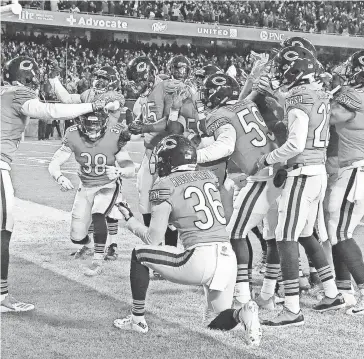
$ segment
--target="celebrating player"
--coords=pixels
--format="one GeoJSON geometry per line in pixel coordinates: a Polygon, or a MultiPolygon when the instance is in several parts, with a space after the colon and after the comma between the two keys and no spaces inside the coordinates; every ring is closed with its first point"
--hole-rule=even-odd
{"type": "Polygon", "coordinates": [[[61,187],[65,191],[73,189],[72,182],[61,173],[61,167],[74,153],[76,160],[80,166],[79,175],[81,182],[76,194],[72,211],[71,231],[70,236],[73,243],[86,246],[90,243],[88,231],[92,220],[94,226],[94,240],[95,246],[93,260],[90,266],[86,267],[84,274],[88,276],[94,276],[102,273],[105,246],[107,238],[107,225],[106,218],[112,210],[116,201],[121,200],[121,177],[132,177],[135,173],[134,164],[124,147],[131,138],[126,126],[119,124],[108,126],[108,114],[104,111],[92,112],[80,117],[79,124],[68,128],[63,141],[62,147],[56,151],[49,165],[49,171],[51,175],[61,187]]]}
{"type": "Polygon", "coordinates": [[[275,60],[274,73],[277,86],[286,85],[289,91],[285,104],[285,115],[288,120],[288,137],[286,142],[279,148],[261,157],[257,163],[257,169],[260,170],[273,164],[287,161],[286,178],[279,202],[279,215],[276,236],[280,259],[285,295],[285,305],[282,312],[275,318],[264,322],[265,325],[274,326],[304,325],[304,318],[299,305],[299,279],[298,241],[302,244],[317,270],[325,291],[325,297],[313,309],[320,311],[325,311],[341,308],[345,306],[344,298],[337,290],[330,267],[325,256],[322,248],[312,234],[317,215],[325,194],[327,181],[325,166],[325,159],[328,135],[330,108],[330,95],[322,90],[322,85],[314,81],[317,68],[316,60],[313,54],[305,48],[294,46],[281,49],[275,60]]]}
{"type": "Polygon", "coordinates": [[[347,283],[347,290],[351,290],[351,274],[358,287],[360,296],[356,305],[349,309],[347,313],[353,315],[364,315],[364,264],[361,250],[353,236],[355,230],[364,214],[364,192],[363,188],[364,178],[364,50],[354,53],[344,64],[334,71],[344,78],[345,84],[335,97],[333,102],[330,123],[335,125],[339,140],[338,152],[339,166],[338,178],[329,195],[328,204],[329,217],[328,226],[328,232],[332,247],[337,280],[347,283]]]}
{"type": "Polygon", "coordinates": [[[39,102],[38,94],[41,80],[40,71],[38,65],[32,58],[26,57],[17,57],[6,63],[4,70],[4,76],[5,80],[9,85],[2,86],[1,91],[1,188],[2,195],[1,200],[2,209],[1,214],[1,312],[15,312],[26,311],[34,309],[34,305],[20,302],[8,295],[9,244],[13,228],[13,215],[14,193],[10,173],[13,156],[18,146],[26,126],[27,121],[29,117],[46,120],[51,119],[73,118],[86,113],[103,108],[105,102],[87,103],[75,105],[51,104],[39,102]]]}
{"type": "Polygon", "coordinates": [[[211,171],[195,171],[197,157],[195,148],[189,140],[180,135],[172,135],[163,139],[156,147],[155,154],[151,159],[151,169],[155,165],[159,178],[154,184],[150,194],[152,206],[152,217],[149,229],[136,220],[128,207],[124,204],[119,204],[119,209],[127,222],[127,228],[142,239],[146,245],[135,248],[132,253],[130,277],[133,302],[131,315],[123,319],[116,319],[113,324],[119,328],[129,328],[145,334],[149,329],[144,317],[146,294],[149,282],[149,268],[158,272],[166,279],[177,283],[189,285],[203,285],[207,301],[206,318],[211,314],[222,314],[209,324],[210,328],[227,329],[223,324],[228,317],[234,327],[240,321],[246,326],[248,342],[259,345],[261,334],[256,304],[251,301],[238,311],[231,310],[232,298],[236,273],[236,258],[228,239],[225,226],[226,221],[217,186],[218,180],[211,171]],[[171,247],[157,246],[162,242],[165,231],[169,223],[173,224],[178,230],[184,250],[171,247]]]}

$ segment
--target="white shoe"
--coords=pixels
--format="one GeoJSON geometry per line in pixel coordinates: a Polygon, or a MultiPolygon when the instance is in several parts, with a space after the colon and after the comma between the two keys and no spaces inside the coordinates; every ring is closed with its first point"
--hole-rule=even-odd
{"type": "Polygon", "coordinates": [[[346,292],[341,292],[345,300],[345,303],[347,307],[355,306],[357,304],[357,300],[354,295],[354,294],[346,292]]]}
{"type": "Polygon", "coordinates": [[[26,303],[20,302],[15,299],[9,295],[7,295],[1,302],[0,308],[0,312],[2,313],[11,312],[24,312],[33,310],[35,308],[33,304],[26,303]]]}
{"type": "Polygon", "coordinates": [[[239,317],[240,321],[245,327],[246,337],[248,345],[259,346],[262,336],[262,332],[258,315],[258,305],[253,301],[251,300],[243,306],[239,312],[239,317]]]}
{"type": "Polygon", "coordinates": [[[102,261],[98,260],[94,260],[90,265],[85,267],[83,272],[85,276],[90,276],[88,277],[96,276],[102,273],[103,270],[102,261]]]}
{"type": "Polygon", "coordinates": [[[358,300],[356,305],[346,311],[346,314],[356,316],[364,316],[364,294],[361,294],[359,300],[358,300]]]}
{"type": "Polygon", "coordinates": [[[145,334],[148,332],[148,326],[146,322],[144,321],[137,322],[133,320],[133,317],[134,316],[130,315],[122,319],[118,319],[114,320],[114,326],[120,329],[127,329],[136,331],[145,334]]]}
{"type": "Polygon", "coordinates": [[[274,295],[269,298],[266,300],[263,299],[260,294],[255,298],[255,301],[259,307],[260,308],[271,310],[271,311],[275,309],[276,305],[275,301],[275,297],[274,295]]]}

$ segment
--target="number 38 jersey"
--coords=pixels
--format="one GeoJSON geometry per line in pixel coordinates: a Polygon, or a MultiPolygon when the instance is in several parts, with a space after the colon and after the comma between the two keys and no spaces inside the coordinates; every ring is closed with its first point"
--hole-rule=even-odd
{"type": "Polygon", "coordinates": [[[293,109],[298,109],[306,113],[309,119],[307,139],[304,151],[296,156],[287,161],[288,166],[293,166],[296,164],[302,164],[309,165],[324,164],[326,157],[326,149],[328,145],[329,135],[330,101],[330,94],[313,84],[308,85],[295,87],[289,92],[285,102],[285,116],[287,116],[288,112],[293,109]]]}
{"type": "Polygon", "coordinates": [[[223,207],[221,201],[220,193],[217,188],[218,184],[216,176],[211,171],[187,171],[185,172],[175,172],[166,177],[157,180],[153,186],[149,196],[152,203],[156,204],[166,201],[171,205],[172,209],[169,220],[178,230],[184,249],[201,243],[229,241],[226,229],[226,220],[223,207]]]}
{"type": "Polygon", "coordinates": [[[120,150],[119,139],[121,131],[120,125],[116,125],[106,128],[105,134],[101,138],[94,142],[88,140],[78,129],[77,124],[68,128],[63,139],[63,144],[71,149],[75,156],[76,160],[80,166],[78,173],[82,184],[86,187],[92,187],[101,186],[111,182],[108,176],[107,178],[105,165],[114,166],[116,160],[115,156],[120,150]]]}
{"type": "MultiPolygon", "coordinates": [[[[255,169],[255,164],[262,155],[267,154],[277,147],[274,135],[268,129],[255,103],[246,99],[220,108],[213,111],[207,116],[206,123],[206,132],[208,136],[212,136],[218,128],[224,125],[229,124],[233,126],[236,132],[236,140],[235,149],[230,159],[244,174],[251,175],[255,169]]],[[[266,174],[268,177],[268,169],[265,169],[266,174]]],[[[265,173],[259,173],[259,175],[265,176],[265,173]]]]}

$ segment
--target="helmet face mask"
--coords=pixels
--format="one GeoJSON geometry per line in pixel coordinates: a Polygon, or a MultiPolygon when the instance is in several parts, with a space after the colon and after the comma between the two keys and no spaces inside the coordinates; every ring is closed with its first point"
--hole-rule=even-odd
{"type": "Polygon", "coordinates": [[[168,70],[173,79],[185,81],[190,75],[191,71],[191,64],[188,58],[184,56],[180,55],[171,58],[167,65],[168,70]]]}
{"type": "Polygon", "coordinates": [[[116,70],[109,66],[104,66],[97,71],[95,75],[96,75],[96,79],[93,84],[93,86],[94,90],[98,93],[102,93],[106,92],[110,90],[118,90],[120,85],[120,81],[119,76],[116,70]]]}
{"type": "Polygon", "coordinates": [[[102,137],[105,132],[106,127],[108,118],[106,113],[92,113],[85,115],[79,117],[78,123],[79,129],[84,136],[89,140],[93,142],[97,141],[98,139],[102,137]]]}
{"type": "Polygon", "coordinates": [[[364,49],[356,52],[345,61],[334,68],[333,72],[342,79],[343,84],[356,87],[357,86],[362,87],[362,81],[361,79],[363,75],[362,74],[364,71],[364,49]]]}

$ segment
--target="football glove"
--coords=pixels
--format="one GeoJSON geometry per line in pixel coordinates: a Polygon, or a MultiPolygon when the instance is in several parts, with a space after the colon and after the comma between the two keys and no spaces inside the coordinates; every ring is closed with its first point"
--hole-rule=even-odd
{"type": "Polygon", "coordinates": [[[261,94],[265,96],[274,96],[275,90],[273,89],[271,80],[268,76],[264,75],[259,78],[259,81],[257,85],[256,90],[257,91],[261,94]]]}
{"type": "Polygon", "coordinates": [[[105,172],[109,180],[113,181],[114,180],[120,177],[122,173],[122,168],[114,166],[110,166],[106,165],[105,168],[106,169],[105,172]]]}
{"type": "Polygon", "coordinates": [[[201,142],[201,137],[200,135],[195,133],[193,130],[189,129],[188,132],[184,132],[184,137],[188,138],[192,143],[192,145],[197,149],[201,142]]]}
{"type": "Polygon", "coordinates": [[[63,175],[60,175],[57,180],[57,183],[61,186],[61,190],[64,191],[66,191],[74,189],[74,187],[69,179],[63,175]]]}
{"type": "Polygon", "coordinates": [[[97,100],[93,102],[92,101],[92,106],[93,112],[97,112],[105,109],[105,106],[106,104],[104,100],[97,100]]]}
{"type": "Polygon", "coordinates": [[[128,126],[122,124],[118,126],[121,126],[120,133],[119,137],[118,144],[119,149],[124,147],[131,138],[131,134],[129,130],[128,126]]]}
{"type": "Polygon", "coordinates": [[[234,315],[235,310],[233,309],[227,309],[223,311],[213,320],[211,322],[208,326],[209,329],[227,331],[231,330],[237,326],[238,322],[235,318],[234,315]]]}
{"type": "Polygon", "coordinates": [[[118,203],[117,202],[116,206],[120,212],[124,217],[125,220],[127,221],[132,217],[134,216],[130,208],[129,204],[125,201],[122,201],[118,203]]]}

